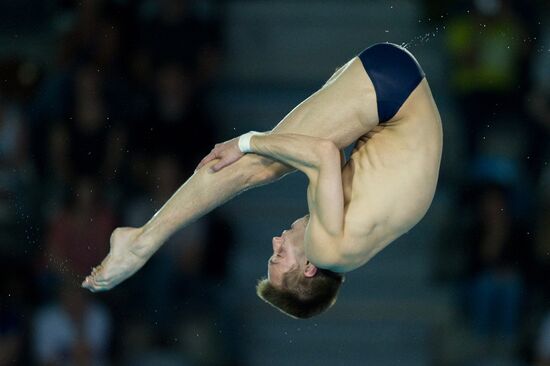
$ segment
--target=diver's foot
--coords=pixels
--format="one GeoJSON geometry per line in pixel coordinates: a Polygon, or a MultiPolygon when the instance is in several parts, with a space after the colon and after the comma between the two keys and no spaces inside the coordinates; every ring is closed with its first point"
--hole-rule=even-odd
{"type": "Polygon", "coordinates": [[[87,276],[81,286],[93,292],[109,290],[133,275],[136,272],[145,264],[152,254],[148,253],[147,246],[139,240],[142,230],[139,228],[124,227],[115,229],[112,234],[110,240],[110,252],[100,265],[94,268],[89,276],[87,276]]]}

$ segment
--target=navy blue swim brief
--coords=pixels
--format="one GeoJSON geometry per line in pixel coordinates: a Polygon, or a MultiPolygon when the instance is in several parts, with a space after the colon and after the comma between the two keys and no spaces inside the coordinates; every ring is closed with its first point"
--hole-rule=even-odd
{"type": "Polygon", "coordinates": [[[402,47],[391,43],[378,43],[366,49],[359,54],[359,57],[374,86],[376,92],[379,123],[387,122],[394,116],[405,101],[422,80],[426,76],[419,64],[411,53],[402,47]]]}

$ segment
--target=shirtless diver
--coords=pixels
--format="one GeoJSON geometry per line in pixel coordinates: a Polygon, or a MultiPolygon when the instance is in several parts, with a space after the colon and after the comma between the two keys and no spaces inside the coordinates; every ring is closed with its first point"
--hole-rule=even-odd
{"type": "Polygon", "coordinates": [[[307,318],[321,313],[334,304],[345,274],[365,264],[382,249],[417,224],[428,210],[435,193],[442,151],[442,129],[440,116],[423,71],[413,56],[402,47],[388,43],[380,43],[367,48],[335,72],[325,85],[290,112],[272,131],[262,134],[251,132],[216,146],[200,163],[195,172],[145,225],[139,228],[116,228],[111,237],[108,257],[84,281],[82,286],[94,292],[108,290],[135,274],[175,231],[201,217],[236,195],[250,188],[270,183],[295,170],[301,170],[309,179],[307,194],[309,214],[296,220],[288,230],[272,240],[273,254],[269,259],[267,277],[258,282],[257,293],[265,301],[292,317],[307,318]],[[349,161],[345,161],[340,150],[355,142],[349,161]]]}

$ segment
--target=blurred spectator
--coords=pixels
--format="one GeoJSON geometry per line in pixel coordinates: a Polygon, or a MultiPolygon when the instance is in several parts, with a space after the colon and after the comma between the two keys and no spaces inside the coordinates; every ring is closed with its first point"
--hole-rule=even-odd
{"type": "Polygon", "coordinates": [[[152,123],[147,132],[149,139],[148,143],[152,151],[165,153],[177,158],[179,162],[179,168],[183,170],[185,176],[189,176],[200,159],[215,142],[214,130],[203,108],[202,103],[198,100],[192,77],[189,72],[175,62],[162,65],[157,72],[153,116],[152,123]]]}
{"type": "Polygon", "coordinates": [[[62,207],[66,192],[69,190],[72,183],[73,173],[70,155],[68,154],[70,143],[70,139],[68,131],[61,123],[57,123],[50,126],[49,131],[41,137],[45,142],[46,149],[43,155],[42,160],[45,175],[42,179],[41,190],[43,194],[42,198],[41,213],[47,222],[52,215],[52,212],[56,212],[62,207]]]}
{"type": "Polygon", "coordinates": [[[499,339],[498,343],[504,350],[512,351],[517,341],[525,288],[524,281],[524,269],[525,261],[528,257],[531,245],[531,236],[513,211],[511,203],[510,191],[507,187],[494,183],[489,183],[474,189],[472,200],[474,206],[473,221],[467,234],[467,238],[469,258],[469,267],[468,271],[472,286],[470,295],[471,313],[475,332],[480,337],[480,341],[489,341],[499,339]]]}
{"type": "Polygon", "coordinates": [[[12,167],[20,167],[27,163],[28,154],[27,129],[26,123],[24,122],[23,115],[19,107],[14,103],[9,103],[6,97],[0,94],[0,158],[3,166],[12,167]]]}
{"type": "Polygon", "coordinates": [[[113,148],[108,144],[120,143],[122,131],[113,128],[114,122],[109,115],[109,106],[106,101],[106,89],[100,73],[91,65],[86,65],[79,68],[75,75],[75,87],[73,111],[69,116],[70,123],[68,124],[70,143],[69,153],[72,159],[72,169],[77,174],[89,174],[110,175],[115,167],[119,166],[124,155],[121,148],[113,148]]]}
{"type": "Polygon", "coordinates": [[[116,226],[115,214],[103,198],[101,191],[101,185],[92,177],[83,176],[76,180],[74,192],[68,203],[53,216],[46,233],[46,267],[58,277],[68,274],[74,277],[74,284],[78,284],[90,271],[92,267],[98,265],[108,251],[110,235],[116,226]]]}
{"type": "Polygon", "coordinates": [[[541,40],[537,43],[534,61],[531,70],[532,83],[533,89],[526,98],[527,108],[534,123],[529,127],[530,131],[530,154],[533,158],[528,161],[530,169],[536,177],[540,176],[544,169],[548,169],[548,165],[550,160],[550,148],[546,143],[550,136],[550,67],[550,53],[547,49],[547,45],[550,44],[550,26],[546,25],[542,32],[541,40]]]}
{"type": "Polygon", "coordinates": [[[21,365],[28,364],[29,361],[25,354],[24,350],[26,345],[26,330],[27,326],[25,317],[25,313],[29,310],[31,297],[28,275],[29,271],[27,266],[12,260],[10,262],[3,257],[0,266],[4,269],[2,281],[0,284],[0,297],[1,301],[0,312],[0,366],[17,365],[21,365]]]}
{"type": "Polygon", "coordinates": [[[89,294],[72,283],[64,282],[57,299],[54,303],[38,308],[33,321],[33,333],[32,338],[34,358],[38,365],[85,365],[96,366],[107,365],[107,354],[112,326],[108,311],[105,307],[89,300],[89,294]]]}
{"type": "MultiPolygon", "coordinates": [[[[140,314],[146,312],[156,325],[154,329],[147,329],[148,333],[159,334],[161,339],[179,339],[178,346],[181,354],[191,358],[197,365],[225,365],[236,358],[239,350],[231,348],[229,339],[212,329],[212,323],[218,323],[217,328],[232,327],[231,315],[224,309],[225,305],[219,293],[219,287],[227,275],[229,257],[233,244],[232,232],[225,221],[215,212],[176,232],[162,248],[128,286],[137,286],[135,293],[139,294],[140,314]],[[200,340],[195,340],[198,330],[203,329],[200,340]],[[142,287],[141,283],[154,283],[155,286],[142,287]],[[190,335],[191,329],[197,332],[190,335]]],[[[153,162],[149,189],[141,197],[137,197],[128,204],[125,216],[125,224],[132,226],[142,225],[173,193],[179,186],[184,178],[175,158],[169,155],[159,155],[153,162]]]]}
{"type": "Polygon", "coordinates": [[[187,68],[198,71],[197,76],[201,78],[206,78],[209,71],[213,71],[213,67],[207,67],[212,64],[219,48],[219,25],[214,14],[210,13],[205,17],[199,17],[194,6],[196,2],[187,0],[162,0],[154,2],[145,2],[148,6],[143,8],[148,10],[143,12],[145,20],[141,28],[142,38],[158,60],[172,60],[181,63],[187,68]]]}
{"type": "MultiPolygon", "coordinates": [[[[142,271],[157,279],[149,278],[160,285],[151,289],[152,293],[145,297],[158,302],[176,302],[189,296],[184,292],[176,291],[166,288],[166,296],[159,296],[159,291],[163,293],[163,286],[169,286],[173,283],[189,283],[191,279],[198,283],[202,283],[208,280],[221,281],[227,276],[228,259],[232,245],[232,235],[226,223],[217,215],[213,213],[182,229],[171,237],[155,257],[151,259],[151,264],[142,271]],[[188,278],[177,278],[180,276],[188,278]]],[[[174,157],[167,155],[160,155],[153,160],[152,172],[150,176],[148,190],[128,203],[124,218],[125,224],[131,226],[142,226],[154,213],[175,191],[180,185],[184,178],[177,161],[174,157]]]]}
{"type": "Polygon", "coordinates": [[[21,364],[21,353],[23,346],[23,330],[16,311],[15,309],[0,309],[0,366],[16,365],[21,364]]]}
{"type": "Polygon", "coordinates": [[[24,257],[27,262],[37,264],[34,286],[17,285],[4,278],[10,292],[3,291],[0,312],[0,364],[30,364],[30,356],[39,365],[107,365],[111,330],[120,329],[125,339],[116,343],[115,356],[131,365],[221,365],[236,364],[239,342],[224,337],[234,325],[220,294],[220,283],[225,280],[233,241],[231,230],[219,214],[214,213],[178,232],[135,278],[154,285],[144,287],[131,280],[116,292],[105,296],[116,316],[113,325],[106,309],[90,300],[79,288],[81,280],[108,252],[110,234],[117,224],[117,215],[125,216],[125,224],[141,225],[167,200],[216,141],[206,102],[210,82],[218,69],[221,37],[219,16],[221,5],[212,2],[171,0],[153,1],[85,1],[61,0],[42,7],[44,32],[33,28],[32,44],[45,43],[39,48],[36,64],[27,62],[13,68],[0,67],[2,86],[0,93],[0,246],[2,258],[23,257],[30,248],[37,258],[24,257]],[[37,300],[54,300],[33,310],[30,345],[33,352],[20,352],[27,346],[26,329],[21,314],[37,300]],[[3,92],[14,76],[33,82],[14,97],[3,92]],[[19,294],[23,289],[36,289],[34,294],[19,294]],[[198,343],[195,338],[195,327],[203,336],[198,343]],[[54,42],[57,48],[53,54],[49,48],[54,42]],[[10,301],[21,298],[21,304],[10,301]],[[33,208],[39,215],[30,215],[33,208]]]}
{"type": "Polygon", "coordinates": [[[550,366],[550,360],[549,353],[550,349],[549,339],[550,335],[550,284],[548,280],[550,276],[550,168],[543,171],[539,180],[538,192],[534,196],[538,199],[534,217],[533,247],[528,272],[529,276],[530,302],[527,315],[529,327],[526,328],[525,351],[526,355],[534,356],[535,366],[550,366]]]}
{"type": "Polygon", "coordinates": [[[540,299],[546,304],[550,304],[550,283],[548,280],[550,277],[550,173],[542,181],[541,190],[539,196],[539,203],[537,208],[538,214],[536,218],[536,227],[534,245],[534,256],[532,268],[533,276],[532,281],[535,286],[535,291],[543,295],[540,299]]]}
{"type": "Polygon", "coordinates": [[[34,174],[29,158],[27,128],[23,113],[17,103],[9,100],[0,91],[0,230],[0,240],[3,244],[0,248],[0,254],[4,256],[12,256],[18,254],[23,254],[23,250],[29,247],[21,245],[15,245],[15,241],[20,240],[23,236],[5,235],[4,233],[27,226],[32,226],[31,220],[35,218],[32,211],[33,205],[33,195],[25,192],[32,186],[34,174]]]}
{"type": "Polygon", "coordinates": [[[536,357],[535,355],[536,365],[534,366],[550,366],[550,311],[544,319],[540,327],[538,337],[536,341],[536,357]]]}
{"type": "MultiPolygon", "coordinates": [[[[33,148],[36,157],[35,162],[43,181],[41,192],[43,197],[42,212],[47,220],[52,210],[58,210],[65,190],[74,183],[75,178],[80,175],[96,175],[109,184],[120,175],[124,161],[123,157],[127,154],[126,135],[119,122],[112,119],[109,114],[110,108],[106,101],[107,92],[102,77],[90,63],[75,69],[74,74],[64,76],[52,85],[44,85],[45,89],[34,105],[36,109],[34,116],[35,130],[33,148]],[[65,100],[65,105],[54,112],[42,104],[52,102],[49,98],[65,100]]],[[[115,188],[108,184],[107,188],[115,188]]]]}
{"type": "Polygon", "coordinates": [[[451,59],[451,85],[457,98],[465,126],[467,146],[470,158],[478,149],[487,128],[496,127],[502,129],[507,124],[514,124],[521,120],[521,86],[526,83],[522,67],[528,50],[523,41],[527,32],[519,18],[513,11],[509,0],[473,0],[471,10],[452,16],[447,26],[447,45],[451,59]]]}

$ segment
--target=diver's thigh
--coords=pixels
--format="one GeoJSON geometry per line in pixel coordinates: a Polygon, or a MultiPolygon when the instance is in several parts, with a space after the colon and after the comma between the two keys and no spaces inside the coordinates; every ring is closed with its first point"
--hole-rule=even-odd
{"type": "Polygon", "coordinates": [[[355,58],[338,71],[323,87],[300,104],[293,110],[273,129],[272,133],[292,133],[308,135],[332,140],[338,147],[343,148],[349,145],[368,132],[378,124],[375,92],[371,82],[360,62],[355,58]]]}

